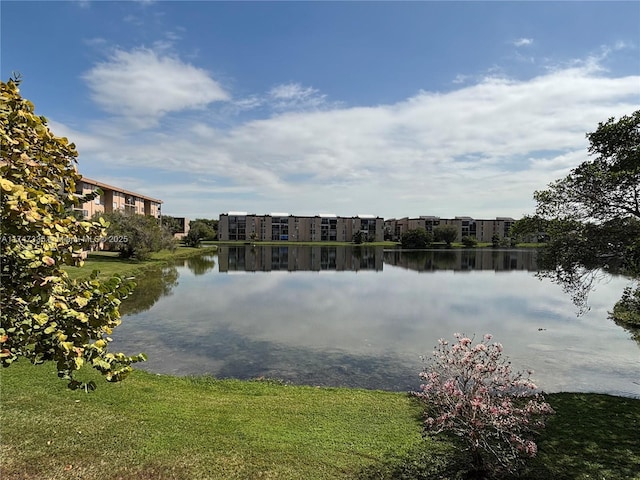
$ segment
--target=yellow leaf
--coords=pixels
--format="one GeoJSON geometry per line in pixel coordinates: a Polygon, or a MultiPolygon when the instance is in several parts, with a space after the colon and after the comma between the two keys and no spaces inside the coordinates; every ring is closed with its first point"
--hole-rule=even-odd
{"type": "Polygon", "coordinates": [[[8,191],[12,191],[14,184],[10,180],[3,178],[1,178],[0,181],[0,186],[3,190],[8,191]]]}
{"type": "Polygon", "coordinates": [[[75,302],[78,306],[83,307],[87,305],[88,301],[85,297],[79,296],[78,295],[75,299],[75,302]]]}

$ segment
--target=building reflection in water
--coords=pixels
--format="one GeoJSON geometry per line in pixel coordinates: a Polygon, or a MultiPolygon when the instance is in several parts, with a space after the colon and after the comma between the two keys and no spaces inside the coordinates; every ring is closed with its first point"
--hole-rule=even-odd
{"type": "Polygon", "coordinates": [[[462,271],[484,270],[505,271],[516,270],[537,271],[536,251],[531,249],[498,250],[490,249],[450,249],[415,251],[404,251],[379,247],[353,246],[277,246],[255,245],[227,245],[218,247],[218,256],[219,272],[318,271],[358,271],[363,270],[382,271],[385,264],[421,272],[445,270],[462,271]]]}
{"type": "Polygon", "coordinates": [[[326,271],[330,270],[341,271],[353,271],[366,270],[381,271],[383,267],[383,247],[319,246],[277,246],[243,245],[241,246],[222,246],[218,248],[219,272],[240,271],[254,272],[263,271],[326,271]]]}

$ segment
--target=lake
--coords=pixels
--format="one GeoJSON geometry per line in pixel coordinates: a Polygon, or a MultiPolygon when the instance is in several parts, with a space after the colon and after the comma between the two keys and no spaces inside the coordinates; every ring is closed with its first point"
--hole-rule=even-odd
{"type": "Polygon", "coordinates": [[[424,365],[420,356],[429,356],[440,338],[451,339],[456,331],[481,338],[491,332],[517,370],[533,369],[535,382],[547,392],[588,391],[640,397],[640,347],[627,332],[606,317],[630,280],[623,277],[603,275],[589,296],[589,311],[582,315],[559,285],[537,278],[536,250],[433,250],[411,253],[367,247],[221,246],[217,253],[188,259],[139,278],[137,292],[122,304],[123,322],[114,332],[111,350],[134,354],[144,351],[150,359],[138,367],[152,372],[179,375],[209,374],[219,378],[273,378],[296,384],[358,387],[399,391],[417,390],[420,382],[418,375],[424,365]]]}

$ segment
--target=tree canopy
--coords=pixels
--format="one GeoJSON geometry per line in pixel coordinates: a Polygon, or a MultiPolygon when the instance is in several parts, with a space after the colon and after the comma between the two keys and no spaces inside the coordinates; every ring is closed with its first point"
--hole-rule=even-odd
{"type": "Polygon", "coordinates": [[[164,249],[175,250],[176,244],[173,235],[168,228],[159,225],[158,220],[151,216],[133,213],[127,213],[120,211],[96,214],[95,219],[103,218],[108,221],[108,241],[104,245],[111,250],[118,251],[121,257],[142,260],[148,259],[151,253],[160,251],[164,249]]]}
{"type": "Polygon", "coordinates": [[[401,242],[402,248],[407,249],[423,249],[428,247],[433,241],[433,235],[429,232],[423,228],[416,228],[408,231],[402,234],[401,238],[401,242]]]}
{"type": "Polygon", "coordinates": [[[165,228],[173,235],[180,233],[183,233],[184,229],[181,220],[177,218],[168,215],[164,215],[161,219],[161,226],[165,228]]]}
{"type": "Polygon", "coordinates": [[[449,247],[457,238],[458,234],[458,230],[455,226],[451,225],[440,225],[435,227],[433,232],[435,241],[441,242],[445,242],[449,247]]]}
{"type": "Polygon", "coordinates": [[[191,222],[190,221],[189,231],[186,236],[184,240],[186,245],[193,247],[198,247],[201,241],[206,239],[215,238],[215,231],[211,228],[209,223],[201,220],[196,220],[191,222]]]}
{"type": "Polygon", "coordinates": [[[63,269],[63,265],[83,265],[83,245],[106,235],[106,221],[82,221],[73,215],[73,209],[96,194],[80,197],[75,192],[75,185],[81,178],[76,169],[77,150],[66,138],[54,136],[48,127],[46,118],[35,114],[34,105],[20,95],[18,78],[1,83],[0,94],[1,151],[0,182],[1,253],[2,257],[0,291],[2,306],[0,313],[0,361],[5,368],[22,357],[35,364],[56,361],[59,376],[69,380],[70,387],[95,387],[92,383],[85,385],[73,378],[73,374],[86,363],[103,373],[108,381],[119,381],[131,371],[130,363],[146,359],[142,354],[133,357],[108,352],[109,335],[120,322],[119,304],[136,285],[117,276],[105,282],[98,281],[96,272],[84,280],[71,280],[63,269]]]}
{"type": "MultiPolygon", "coordinates": [[[[587,295],[594,281],[594,274],[599,270],[623,274],[635,279],[640,279],[640,110],[630,115],[600,123],[595,131],[586,135],[590,143],[588,153],[593,157],[572,170],[566,177],[550,184],[548,189],[535,192],[534,197],[537,202],[536,215],[518,225],[523,232],[543,232],[549,239],[548,245],[539,255],[539,265],[555,280],[562,284],[572,295],[577,305],[584,310],[587,295]]],[[[637,303],[628,299],[640,297],[640,289],[634,294],[630,291],[625,291],[625,296],[614,308],[613,319],[622,321],[640,339],[640,309],[637,303]]]]}
{"type": "Polygon", "coordinates": [[[534,192],[534,197],[538,204],[536,213],[543,218],[565,220],[590,221],[599,222],[631,216],[640,219],[640,109],[629,116],[623,116],[617,121],[613,118],[599,125],[595,131],[586,135],[590,143],[589,152],[594,158],[586,161],[571,171],[569,175],[551,184],[548,189],[534,192]]]}
{"type": "Polygon", "coordinates": [[[196,219],[189,223],[191,227],[195,223],[207,225],[212,232],[212,235],[204,239],[209,240],[215,240],[216,238],[218,228],[219,220],[215,219],[196,218],[196,219]]]}

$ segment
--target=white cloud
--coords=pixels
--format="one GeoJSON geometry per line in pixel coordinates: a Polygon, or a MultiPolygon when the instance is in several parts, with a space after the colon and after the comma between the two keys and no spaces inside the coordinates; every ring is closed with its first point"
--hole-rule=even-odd
{"type": "MultiPolygon", "coordinates": [[[[57,125],[78,144],[81,164],[88,158],[93,166],[135,165],[149,172],[169,171],[180,186],[178,195],[171,185],[159,187],[157,195],[166,200],[167,213],[213,217],[227,210],[245,210],[254,212],[287,211],[301,215],[328,211],[348,215],[363,211],[387,217],[430,214],[443,216],[468,215],[477,217],[516,216],[533,211],[532,194],[587,158],[585,132],[593,131],[601,120],[631,113],[640,106],[640,76],[606,77],[595,59],[552,70],[524,82],[493,75],[446,93],[424,91],[395,104],[364,107],[326,106],[315,109],[298,109],[294,107],[320,95],[315,89],[294,84],[281,85],[270,90],[270,101],[288,103],[289,110],[267,118],[255,119],[224,129],[211,124],[207,110],[198,119],[169,118],[165,129],[128,134],[122,129],[101,127],[100,131],[76,133],[57,125]],[[209,181],[208,196],[203,193],[202,181],[209,181]],[[191,189],[188,185],[196,180],[201,181],[191,189]]],[[[159,112],[204,105],[191,91],[184,102],[167,103],[159,112]]],[[[139,99],[118,98],[120,105],[130,101],[139,112],[147,108],[139,99]]],[[[247,97],[247,108],[261,103],[259,97],[247,97]]],[[[163,91],[173,91],[175,84],[161,80],[163,91]]],[[[208,98],[225,99],[229,94],[219,92],[208,98]]],[[[193,75],[205,83],[212,80],[197,73],[193,75]]]]}
{"type": "Polygon", "coordinates": [[[121,50],[114,52],[107,61],[98,64],[82,76],[91,90],[92,99],[107,112],[117,116],[123,117],[140,126],[155,125],[159,119],[167,113],[193,109],[202,109],[212,102],[230,100],[230,95],[206,71],[183,62],[178,58],[167,54],[161,55],[152,50],[140,48],[128,52],[121,50]]]}
{"type": "Polygon", "coordinates": [[[471,77],[468,75],[461,74],[457,74],[452,83],[457,84],[463,84],[468,82],[469,81],[471,77]]]}
{"type": "Polygon", "coordinates": [[[304,87],[297,83],[288,83],[275,86],[268,93],[268,97],[274,107],[281,109],[309,109],[318,108],[325,104],[326,99],[326,95],[320,94],[317,89],[310,87],[304,87]]]}
{"type": "Polygon", "coordinates": [[[529,46],[533,44],[534,40],[530,38],[520,38],[513,41],[513,45],[517,47],[529,46]]]}

